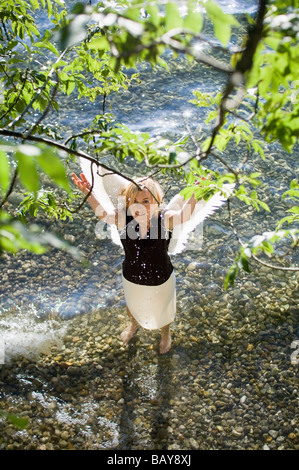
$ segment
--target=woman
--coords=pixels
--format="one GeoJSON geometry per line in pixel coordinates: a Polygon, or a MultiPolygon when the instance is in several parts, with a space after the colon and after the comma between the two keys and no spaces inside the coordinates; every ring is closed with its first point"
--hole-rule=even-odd
{"type": "MultiPolygon", "coordinates": [[[[175,226],[187,221],[195,208],[196,200],[193,196],[178,210],[161,210],[161,205],[163,198],[163,192],[159,184],[151,178],[139,178],[127,185],[122,194],[125,202],[124,206],[107,213],[92,192],[88,198],[88,202],[98,218],[108,224],[117,226],[125,253],[122,278],[128,315],[130,319],[130,324],[121,334],[122,341],[126,344],[130,341],[139,326],[148,329],[161,329],[160,353],[163,354],[169,351],[171,347],[170,323],[175,319],[176,308],[175,276],[170,258],[167,251],[171,236],[171,232],[175,226]]],[[[79,179],[74,173],[73,180],[77,187],[86,195],[90,192],[91,186],[82,172],[79,179]]]]}

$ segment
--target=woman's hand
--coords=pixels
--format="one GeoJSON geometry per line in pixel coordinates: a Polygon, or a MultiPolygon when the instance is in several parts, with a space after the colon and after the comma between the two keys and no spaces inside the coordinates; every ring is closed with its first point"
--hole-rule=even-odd
{"type": "Polygon", "coordinates": [[[72,179],[74,183],[85,195],[89,194],[91,187],[90,183],[87,180],[84,174],[82,173],[80,174],[81,180],[74,172],[72,175],[72,179]]]}

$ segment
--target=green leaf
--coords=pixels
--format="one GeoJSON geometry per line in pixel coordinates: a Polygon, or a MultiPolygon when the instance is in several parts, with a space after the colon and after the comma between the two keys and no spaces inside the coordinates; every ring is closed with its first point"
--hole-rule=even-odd
{"type": "Polygon", "coordinates": [[[157,7],[152,5],[153,6],[149,5],[150,6],[146,6],[146,10],[147,12],[150,16],[152,24],[156,27],[158,27],[160,23],[160,18],[159,11],[157,7]]]}
{"type": "Polygon", "coordinates": [[[21,430],[25,429],[28,425],[29,421],[27,418],[23,418],[11,413],[7,413],[5,414],[7,421],[8,421],[20,430],[21,430]]]}
{"type": "Polygon", "coordinates": [[[202,15],[198,12],[189,12],[185,18],[184,21],[184,28],[189,29],[195,32],[195,33],[199,33],[202,29],[203,24],[203,20],[202,15]]]}
{"type": "Polygon", "coordinates": [[[101,36],[103,37],[95,37],[89,42],[87,44],[88,49],[103,50],[108,50],[109,48],[109,43],[105,36],[101,36]]]}
{"type": "Polygon", "coordinates": [[[53,195],[49,192],[47,195],[48,201],[49,206],[53,207],[55,209],[57,208],[57,204],[55,199],[53,195]]]}
{"type": "Polygon", "coordinates": [[[178,7],[175,3],[167,3],[166,6],[166,19],[165,23],[166,31],[170,31],[170,30],[178,28],[183,27],[183,20],[180,15],[180,13],[178,7]]]}
{"type": "Polygon", "coordinates": [[[258,203],[263,209],[269,212],[271,212],[269,206],[264,201],[260,201],[259,199],[258,203]]]}
{"type": "Polygon", "coordinates": [[[38,162],[42,169],[48,174],[50,178],[54,180],[56,184],[57,184],[64,189],[69,193],[72,192],[69,185],[66,174],[65,168],[60,158],[48,150],[44,150],[38,157],[38,162]]]}
{"type": "Polygon", "coordinates": [[[254,139],[251,143],[252,146],[255,151],[256,152],[260,154],[263,160],[265,160],[265,155],[264,150],[262,146],[262,142],[255,140],[254,139]]]}
{"type": "Polygon", "coordinates": [[[45,48],[50,50],[56,55],[59,57],[60,53],[59,52],[55,47],[50,41],[42,41],[44,42],[39,42],[35,43],[35,46],[41,48],[45,48]]]}
{"type": "Polygon", "coordinates": [[[231,35],[231,26],[239,26],[239,23],[233,15],[229,14],[225,14],[219,6],[214,1],[210,0],[205,4],[206,8],[207,14],[213,24],[214,28],[215,36],[219,39],[221,43],[225,46],[227,45],[230,39],[231,35]]]}
{"type": "Polygon", "coordinates": [[[240,259],[241,266],[245,272],[246,272],[250,273],[251,271],[249,267],[248,257],[243,254],[240,259]]]}
{"type": "Polygon", "coordinates": [[[169,156],[169,160],[168,162],[170,165],[175,163],[176,159],[176,154],[177,156],[176,152],[170,152],[169,156]]]}
{"type": "Polygon", "coordinates": [[[18,164],[18,172],[22,185],[30,191],[35,192],[39,189],[39,178],[35,162],[36,164],[35,158],[40,154],[40,150],[37,147],[29,145],[20,145],[17,149],[16,153],[16,157],[18,164]]]}
{"type": "Polygon", "coordinates": [[[229,286],[233,287],[235,279],[238,273],[239,269],[238,264],[236,263],[231,266],[228,271],[224,282],[224,289],[227,290],[229,286]]]}
{"type": "Polygon", "coordinates": [[[298,180],[295,179],[291,181],[290,185],[290,189],[283,193],[282,197],[283,199],[287,197],[288,197],[295,200],[298,198],[299,198],[299,187],[298,180]]]}
{"type": "Polygon", "coordinates": [[[49,19],[53,13],[53,9],[51,0],[46,0],[47,2],[48,14],[49,19]]]}
{"type": "Polygon", "coordinates": [[[29,0],[31,4],[34,9],[39,9],[39,4],[38,0],[29,0]]]}
{"type": "Polygon", "coordinates": [[[10,167],[7,155],[4,151],[0,150],[0,186],[2,194],[5,194],[9,186],[10,167]]]}

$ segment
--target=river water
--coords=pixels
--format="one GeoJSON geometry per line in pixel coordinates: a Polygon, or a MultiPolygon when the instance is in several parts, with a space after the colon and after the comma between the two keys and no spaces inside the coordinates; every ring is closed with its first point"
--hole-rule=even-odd
{"type": "MultiPolygon", "coordinates": [[[[77,246],[89,263],[85,266],[69,255],[54,249],[43,255],[21,252],[15,255],[4,254],[1,263],[0,314],[1,361],[0,370],[0,409],[28,418],[28,427],[21,431],[0,417],[0,449],[185,449],[299,449],[298,413],[298,369],[297,352],[299,341],[298,308],[298,275],[274,270],[252,263],[250,274],[239,276],[233,289],[223,290],[224,277],[239,248],[238,242],[232,233],[225,207],[204,222],[202,247],[187,251],[173,257],[177,280],[177,317],[173,327],[173,347],[165,357],[158,354],[159,333],[140,330],[127,348],[122,345],[118,336],[127,323],[121,280],[122,251],[107,238],[99,239],[95,236],[96,219],[90,209],[86,206],[70,221],[40,220],[44,227],[77,246]]],[[[209,131],[203,112],[189,104],[193,90],[218,91],[225,82],[225,76],[198,64],[187,64],[183,59],[168,57],[170,72],[143,67],[140,71],[141,84],[120,95],[109,97],[107,104],[118,119],[133,129],[175,139],[187,134],[182,114],[198,139],[209,131]]],[[[290,157],[276,145],[267,145],[267,160],[256,159],[248,163],[248,170],[262,170],[264,186],[259,191],[270,205],[271,213],[256,212],[233,201],[232,207],[236,227],[242,239],[247,240],[256,233],[274,229],[277,216],[283,216],[290,203],[279,198],[298,174],[298,148],[290,157]]],[[[63,126],[66,136],[88,125],[96,107],[101,110],[102,102],[86,103],[74,99],[56,115],[51,116],[52,123],[63,126]]],[[[225,11],[237,14],[255,12],[255,2],[221,2],[225,11]]],[[[129,174],[143,172],[144,168],[129,160],[125,167],[129,174]]],[[[172,183],[170,195],[180,190],[180,181],[172,183]]],[[[11,207],[20,201],[20,195],[14,194],[10,199],[11,207]]],[[[169,181],[160,175],[160,181],[167,189],[169,181]]],[[[234,148],[231,158],[236,161],[239,156],[234,148]]],[[[215,162],[209,160],[208,165],[217,169],[215,162]]],[[[296,262],[290,253],[287,262],[296,262]]],[[[195,151],[191,143],[187,151],[195,151]]]]}

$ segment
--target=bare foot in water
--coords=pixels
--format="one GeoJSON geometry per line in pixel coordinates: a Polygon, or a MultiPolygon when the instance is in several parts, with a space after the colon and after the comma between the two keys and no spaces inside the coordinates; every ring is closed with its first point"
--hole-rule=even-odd
{"type": "Polygon", "coordinates": [[[164,354],[168,352],[171,348],[172,341],[170,332],[169,325],[166,325],[168,326],[162,328],[161,331],[162,335],[161,333],[160,352],[160,354],[164,354]]]}
{"type": "Polygon", "coordinates": [[[138,324],[136,327],[136,325],[132,323],[120,334],[121,339],[125,345],[127,345],[134,335],[137,329],[138,329],[138,324]]]}

